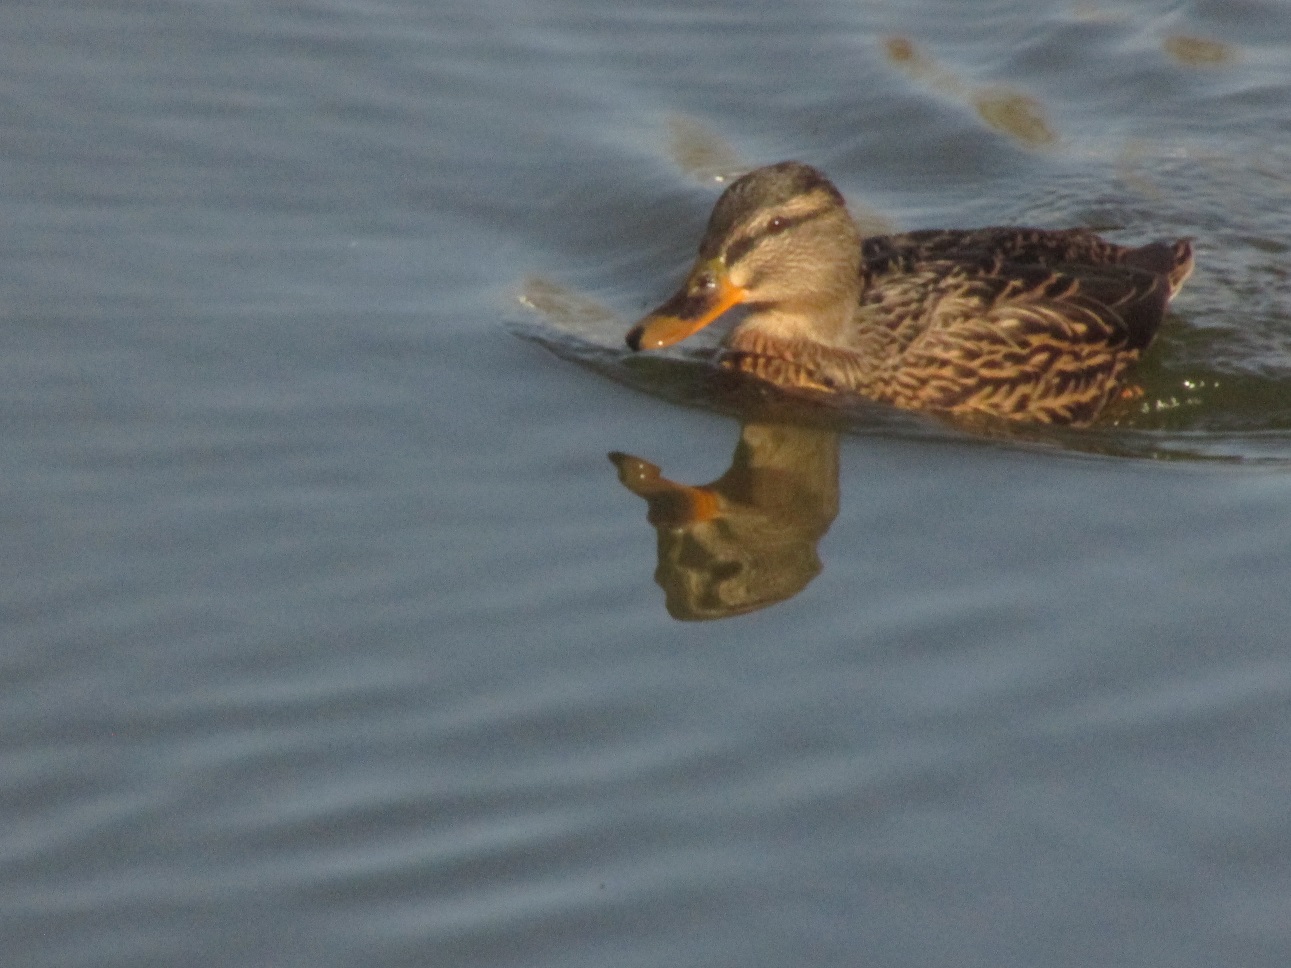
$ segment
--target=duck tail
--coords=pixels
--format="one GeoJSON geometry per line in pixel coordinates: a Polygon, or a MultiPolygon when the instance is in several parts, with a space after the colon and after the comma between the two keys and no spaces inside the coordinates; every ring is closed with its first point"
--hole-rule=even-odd
{"type": "Polygon", "coordinates": [[[1124,260],[1126,264],[1164,276],[1169,283],[1169,299],[1174,298],[1193,271],[1195,263],[1193,248],[1193,239],[1189,237],[1172,241],[1157,241],[1129,251],[1124,260]]]}

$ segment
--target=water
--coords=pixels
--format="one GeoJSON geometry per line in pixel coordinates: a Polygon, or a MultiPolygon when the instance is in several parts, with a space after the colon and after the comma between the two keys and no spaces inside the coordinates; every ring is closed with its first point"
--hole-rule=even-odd
{"type": "Polygon", "coordinates": [[[1291,852],[1288,826],[1291,314],[1288,149],[1291,13],[1280,3],[707,4],[420,4],[392,2],[24,4],[1,11],[4,259],[0,264],[0,502],[8,538],[0,605],[0,936],[8,965],[1213,965],[1285,965],[1291,956],[1291,852]],[[1140,372],[1142,400],[1094,430],[983,437],[869,406],[824,412],[712,384],[699,346],[649,361],[624,357],[621,332],[678,281],[720,186],[712,176],[791,156],[823,166],[871,225],[1092,224],[1125,242],[1192,234],[1200,263],[1140,372]],[[633,488],[667,505],[666,480],[760,493],[728,526],[758,543],[666,543],[633,488]],[[739,602],[746,590],[762,608],[693,622],[685,603],[739,602]],[[762,568],[766,582],[735,583],[727,554],[762,568]]]}

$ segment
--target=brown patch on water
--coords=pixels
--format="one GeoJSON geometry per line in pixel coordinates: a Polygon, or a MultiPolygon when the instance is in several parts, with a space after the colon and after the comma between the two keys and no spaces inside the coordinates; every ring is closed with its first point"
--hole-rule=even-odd
{"type": "Polygon", "coordinates": [[[897,63],[907,63],[913,61],[916,56],[913,44],[909,39],[901,37],[890,37],[885,42],[885,48],[889,59],[897,63]]]}
{"type": "Polygon", "coordinates": [[[962,99],[966,94],[967,86],[951,73],[941,68],[918,49],[910,39],[898,36],[886,38],[884,45],[885,52],[889,60],[911,77],[943,94],[962,99]]]}
{"type": "Polygon", "coordinates": [[[1005,86],[977,88],[938,65],[924,54],[906,37],[895,36],[884,39],[884,50],[888,60],[912,78],[937,93],[973,107],[980,118],[993,130],[1009,136],[1031,148],[1046,148],[1055,145],[1060,137],[1045,118],[1043,106],[1037,99],[1005,86]]]}
{"type": "Polygon", "coordinates": [[[543,277],[533,276],[524,279],[516,296],[521,305],[545,317],[552,326],[563,333],[575,335],[593,342],[618,347],[622,341],[621,335],[627,326],[627,321],[608,308],[586,295],[543,277]]]}
{"type": "Polygon", "coordinates": [[[1057,143],[1058,137],[1044,118],[1042,106],[1036,99],[1002,88],[993,88],[982,92],[975,97],[975,106],[980,116],[993,128],[1034,147],[1047,147],[1057,143]]]}
{"type": "Polygon", "coordinates": [[[727,183],[750,169],[732,145],[700,121],[688,115],[672,114],[666,120],[669,139],[669,153],[673,160],[684,172],[702,182],[727,183]]]}
{"type": "Polygon", "coordinates": [[[1186,35],[1173,35],[1166,37],[1163,43],[1164,50],[1180,63],[1194,67],[1213,67],[1233,63],[1236,59],[1236,53],[1233,47],[1222,42],[1186,35]]]}
{"type": "MultiPolygon", "coordinates": [[[[732,145],[700,120],[691,116],[678,113],[669,115],[666,119],[668,135],[668,153],[672,160],[683,172],[701,182],[727,184],[755,167],[742,158],[732,145]]],[[[888,234],[895,230],[891,219],[867,207],[849,201],[849,208],[862,235],[888,234]]]]}

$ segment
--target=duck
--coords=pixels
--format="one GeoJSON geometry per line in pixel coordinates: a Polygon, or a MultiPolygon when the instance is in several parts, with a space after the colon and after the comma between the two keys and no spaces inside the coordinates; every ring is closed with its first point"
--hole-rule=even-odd
{"type": "Polygon", "coordinates": [[[627,331],[626,343],[633,352],[658,350],[682,341],[735,309],[743,316],[721,343],[718,365],[782,388],[858,397],[907,409],[961,417],[1079,426],[1092,424],[1112,399],[1134,394],[1125,374],[1152,342],[1168,305],[1194,269],[1192,238],[1158,241],[1135,247],[1113,244],[1086,228],[1048,229],[1002,226],[959,230],[926,230],[862,237],[840,191],[819,169],[798,160],[758,168],[733,181],[717,200],[698,248],[697,259],[677,292],[627,331]]]}

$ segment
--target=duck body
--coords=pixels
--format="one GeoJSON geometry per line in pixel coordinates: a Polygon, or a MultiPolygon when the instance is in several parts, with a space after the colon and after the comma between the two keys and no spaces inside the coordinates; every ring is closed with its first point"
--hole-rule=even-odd
{"type": "Polygon", "coordinates": [[[821,172],[797,161],[754,170],[731,184],[714,208],[695,266],[680,291],[627,333],[633,350],[661,348],[682,339],[739,305],[746,314],[725,340],[721,364],[781,386],[855,395],[905,408],[1057,424],[1088,425],[1121,390],[1124,373],[1152,341],[1168,303],[1193,269],[1191,240],[1156,242],[1137,248],[1115,245],[1084,229],[1052,230],[1007,227],[902,233],[861,239],[840,193],[821,172]]]}

